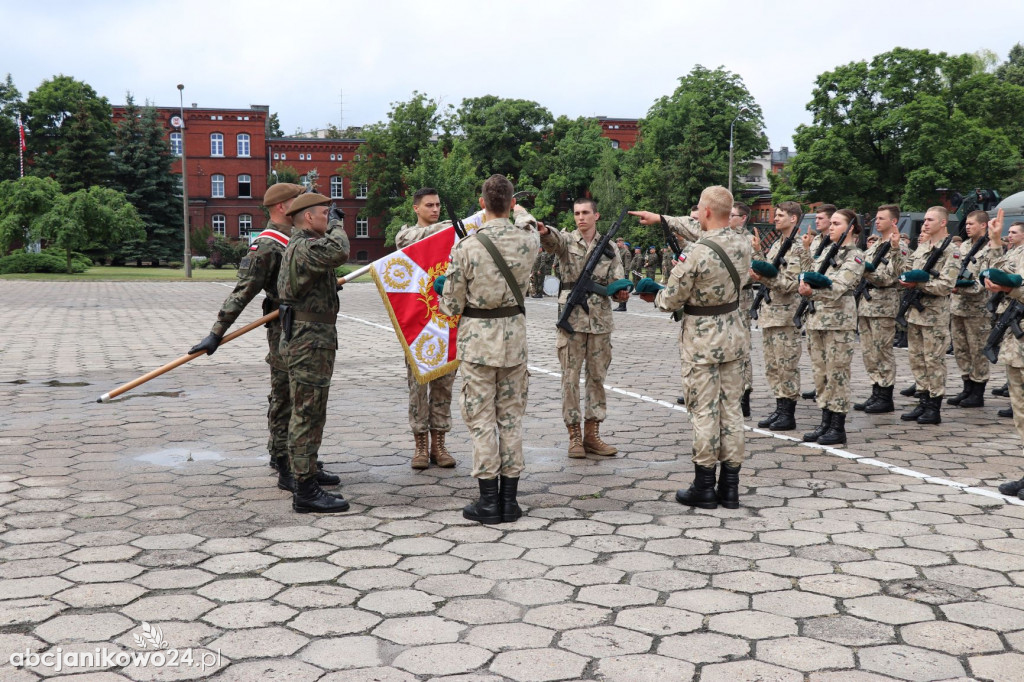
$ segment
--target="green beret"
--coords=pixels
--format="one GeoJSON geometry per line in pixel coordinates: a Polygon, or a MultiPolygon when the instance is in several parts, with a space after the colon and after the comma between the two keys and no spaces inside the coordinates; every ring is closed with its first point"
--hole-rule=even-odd
{"type": "Polygon", "coordinates": [[[320,205],[327,205],[331,203],[331,199],[321,194],[311,192],[303,194],[293,202],[286,215],[293,216],[308,208],[320,205]]]}
{"type": "Polygon", "coordinates": [[[987,278],[997,285],[1013,288],[1019,288],[1022,284],[1022,279],[1021,275],[1009,273],[995,268],[991,268],[987,270],[987,278]]]}
{"type": "Polygon", "coordinates": [[[869,261],[865,261],[864,265],[865,271],[869,273],[874,272],[875,272],[876,268],[876,267],[873,263],[869,261]]]}
{"type": "Polygon", "coordinates": [[[443,290],[446,279],[446,275],[440,275],[434,280],[433,287],[434,291],[439,295],[441,295],[443,290]]]}
{"type": "Polygon", "coordinates": [[[623,290],[632,291],[633,285],[629,279],[619,279],[614,281],[607,286],[607,292],[609,296],[613,296],[623,290]]]}
{"type": "Polygon", "coordinates": [[[908,283],[924,283],[929,281],[931,277],[927,271],[920,269],[914,269],[900,275],[900,281],[908,283]]]}
{"type": "Polygon", "coordinates": [[[763,277],[772,278],[776,277],[778,274],[778,269],[772,264],[768,262],[760,260],[753,260],[751,264],[751,269],[757,274],[763,277]]]}
{"type": "Polygon", "coordinates": [[[653,279],[645,277],[639,280],[635,287],[635,292],[642,294],[654,294],[663,289],[664,287],[653,280],[653,279]]]}
{"type": "Polygon", "coordinates": [[[828,277],[815,271],[810,271],[802,273],[802,281],[807,284],[813,289],[822,289],[831,288],[832,282],[828,277]]]}
{"type": "Polygon", "coordinates": [[[957,279],[955,286],[957,288],[966,288],[971,287],[977,282],[974,280],[967,280],[957,279]]]}

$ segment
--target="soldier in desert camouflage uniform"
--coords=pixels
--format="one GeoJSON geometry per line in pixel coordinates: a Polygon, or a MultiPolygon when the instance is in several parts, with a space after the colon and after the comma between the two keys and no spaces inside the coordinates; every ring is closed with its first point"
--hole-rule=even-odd
{"type": "MultiPolygon", "coordinates": [[[[838,208],[832,204],[821,204],[815,210],[815,230],[813,235],[809,230],[801,239],[803,245],[812,261],[812,267],[824,253],[829,244],[829,236],[831,229],[831,218],[838,208]]],[[[815,388],[800,394],[803,399],[815,399],[824,381],[823,374],[824,368],[815,363],[822,357],[820,350],[812,346],[813,341],[808,337],[807,348],[812,367],[812,379],[815,384],[815,388]]]]}
{"type": "Polygon", "coordinates": [[[920,288],[925,294],[921,300],[924,310],[920,311],[913,307],[907,312],[908,332],[908,353],[917,388],[922,394],[918,407],[900,416],[902,421],[916,421],[920,424],[941,424],[941,404],[945,392],[946,370],[945,354],[949,344],[950,314],[950,297],[960,265],[960,254],[951,246],[947,247],[934,267],[937,277],[921,271],[934,248],[938,249],[947,235],[948,210],[938,205],[927,210],[922,228],[919,246],[904,263],[905,270],[899,283],[906,288],[920,288]],[[911,273],[925,280],[921,282],[908,282],[904,279],[911,273]]]}
{"type": "Polygon", "coordinates": [[[452,260],[442,285],[440,307],[444,315],[462,315],[457,340],[457,351],[463,382],[461,401],[463,417],[473,442],[473,476],[478,479],[480,498],[463,509],[464,518],[488,524],[516,521],[522,513],[515,499],[519,477],[524,467],[522,447],[522,422],[528,397],[527,345],[526,324],[521,292],[526,289],[538,251],[539,241],[534,218],[514,202],[512,184],[502,175],[493,175],[484,183],[481,203],[485,211],[483,224],[474,234],[458,242],[452,252],[452,260]],[[502,274],[497,260],[484,246],[488,238],[515,280],[510,284],[502,274]],[[509,219],[509,210],[515,207],[515,225],[509,219]]]}
{"type": "MultiPolygon", "coordinates": [[[[983,407],[985,391],[990,372],[990,364],[982,352],[991,329],[991,318],[985,306],[988,296],[987,292],[978,280],[978,274],[991,266],[1002,254],[1002,248],[988,240],[967,266],[967,276],[953,290],[951,309],[951,331],[955,358],[963,379],[963,392],[946,400],[947,404],[968,408],[983,407]]],[[[987,238],[989,220],[986,211],[969,212],[965,222],[969,239],[964,241],[958,250],[963,260],[979,240],[987,238]]]]}
{"type": "Polygon", "coordinates": [[[803,441],[829,445],[846,444],[845,419],[850,407],[850,371],[856,337],[857,313],[853,292],[862,279],[864,268],[863,254],[855,245],[861,231],[860,221],[851,209],[840,209],[831,216],[830,243],[836,243],[847,235],[835,259],[835,264],[824,275],[831,284],[821,288],[814,288],[806,281],[817,275],[820,282],[821,276],[816,272],[807,272],[802,275],[798,293],[814,302],[814,310],[807,315],[806,328],[810,346],[819,356],[815,364],[823,368],[823,380],[817,395],[817,402],[822,411],[822,422],[816,429],[804,435],[803,441]]]}
{"type": "Polygon", "coordinates": [[[641,294],[663,311],[684,310],[680,339],[681,363],[685,372],[683,385],[693,430],[693,457],[695,476],[691,488],[677,492],[676,499],[682,504],[709,509],[722,505],[731,509],[739,506],[738,486],[740,469],[744,459],[744,432],[740,404],[743,389],[742,364],[744,355],[749,353],[749,331],[743,318],[748,312],[739,308],[740,291],[748,276],[752,251],[750,239],[727,227],[734,197],[725,187],[717,186],[704,189],[698,205],[699,221],[704,237],[685,250],[671,273],[669,284],[654,296],[641,294]],[[716,465],[722,463],[717,493],[715,489],[716,465]]]}
{"type": "MultiPolygon", "coordinates": [[[[614,456],[618,450],[603,441],[600,435],[600,425],[607,413],[604,383],[612,357],[611,334],[614,324],[609,297],[592,293],[588,295],[589,314],[580,305],[574,309],[568,321],[575,331],[571,334],[556,327],[556,347],[562,372],[561,385],[563,419],[569,434],[568,457],[581,459],[587,455],[614,456]],[[584,428],[581,434],[580,421],[579,375],[585,366],[584,428]]],[[[576,232],[563,232],[549,226],[540,226],[542,248],[557,258],[563,276],[560,312],[599,238],[596,225],[600,217],[593,199],[579,199],[574,204],[574,217],[577,227],[576,232]]],[[[602,256],[592,275],[593,282],[603,286],[626,277],[616,250],[614,257],[602,256]]],[[[616,301],[627,300],[629,293],[623,290],[616,295],[616,301]]]]}
{"type": "MultiPolygon", "coordinates": [[[[733,205],[730,215],[729,226],[739,234],[752,241],[751,236],[747,231],[746,224],[750,214],[750,207],[744,203],[737,201],[733,205]]],[[[743,365],[744,390],[741,404],[743,416],[746,418],[750,417],[750,397],[752,390],[752,365],[749,351],[743,365]]],[[[741,293],[740,308],[748,312],[744,319],[749,331],[751,325],[749,312],[753,304],[753,293],[752,282],[748,279],[741,293]]]]}
{"type": "Polygon", "coordinates": [[[288,456],[295,484],[292,507],[297,512],[342,512],[350,506],[342,497],[328,494],[321,489],[316,477],[318,452],[323,436],[329,391],[338,344],[336,323],[339,306],[335,268],[348,260],[350,243],[339,218],[328,214],[329,197],[314,193],[307,193],[295,200],[288,212],[294,219],[293,235],[282,258],[277,286],[280,295],[282,320],[281,353],[287,364],[293,406],[288,433],[288,456]]]}

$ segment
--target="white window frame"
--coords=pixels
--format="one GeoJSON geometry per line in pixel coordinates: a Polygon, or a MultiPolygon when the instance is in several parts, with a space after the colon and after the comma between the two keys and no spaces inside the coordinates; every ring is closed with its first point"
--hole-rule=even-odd
{"type": "Polygon", "coordinates": [[[333,199],[340,199],[344,198],[343,193],[343,176],[334,175],[330,177],[330,197],[333,199]]]}
{"type": "Polygon", "coordinates": [[[180,157],[182,154],[182,132],[171,132],[169,141],[172,155],[180,157]]]}
{"type": "Polygon", "coordinates": [[[299,177],[299,183],[308,190],[310,189],[311,185],[307,174],[304,174],[299,177]]]}
{"type": "Polygon", "coordinates": [[[252,180],[250,175],[246,174],[240,174],[237,179],[238,187],[238,196],[241,198],[252,198],[252,180]],[[242,184],[244,183],[248,185],[248,192],[244,194],[242,192],[242,184]]]}
{"type": "Polygon", "coordinates": [[[251,138],[249,134],[245,133],[240,133],[236,135],[236,146],[237,156],[245,158],[250,157],[251,153],[251,138]]]}
{"type": "Polygon", "coordinates": [[[367,218],[357,218],[356,223],[356,230],[355,234],[356,238],[369,238],[369,222],[367,218]]]}
{"type": "Polygon", "coordinates": [[[211,177],[211,198],[225,198],[225,176],[221,174],[213,174],[211,177]]]}
{"type": "Polygon", "coordinates": [[[210,156],[223,157],[224,155],[224,135],[221,133],[210,133],[210,156]]]}
{"type": "Polygon", "coordinates": [[[368,187],[367,183],[359,183],[357,187],[356,195],[355,199],[366,199],[368,196],[368,187]]]}
{"type": "Polygon", "coordinates": [[[226,237],[226,216],[222,214],[214,214],[211,218],[211,225],[212,231],[215,236],[226,237]]]}
{"type": "Polygon", "coordinates": [[[239,237],[247,236],[252,231],[253,227],[252,215],[248,214],[239,214],[238,219],[239,237]]]}

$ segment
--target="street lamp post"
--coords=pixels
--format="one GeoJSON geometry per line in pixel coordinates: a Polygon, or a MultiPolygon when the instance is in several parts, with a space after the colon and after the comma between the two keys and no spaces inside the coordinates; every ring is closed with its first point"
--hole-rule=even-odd
{"type": "Polygon", "coordinates": [[[183,108],[183,84],[178,84],[181,126],[180,124],[181,138],[181,167],[183,202],[184,255],[185,278],[192,278],[192,268],[188,206],[188,196],[186,162],[186,148],[185,144],[186,130],[183,108]]]}
{"type": "Polygon", "coordinates": [[[731,194],[733,183],[733,173],[734,151],[734,127],[736,122],[744,112],[749,111],[748,107],[744,106],[743,105],[737,113],[730,126],[729,156],[728,187],[731,194]]]}

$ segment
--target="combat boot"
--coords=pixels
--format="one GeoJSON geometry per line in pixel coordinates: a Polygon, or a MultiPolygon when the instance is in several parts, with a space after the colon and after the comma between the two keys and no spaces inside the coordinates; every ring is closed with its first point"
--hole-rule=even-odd
{"type": "Polygon", "coordinates": [[[568,458],[586,458],[586,451],[583,444],[583,439],[579,423],[567,425],[569,437],[568,458]]]}
{"type": "Polygon", "coordinates": [[[435,464],[442,468],[451,468],[455,467],[457,462],[450,454],[445,445],[445,439],[446,435],[444,431],[437,430],[433,430],[429,432],[431,436],[430,453],[430,463],[435,464]]]}
{"type": "Polygon", "coordinates": [[[942,401],[942,396],[926,398],[923,412],[917,419],[917,423],[922,424],[941,424],[941,415],[940,413],[942,401]]]}
{"type": "Polygon", "coordinates": [[[704,509],[716,509],[718,505],[715,489],[715,467],[705,467],[695,464],[695,476],[692,484],[687,490],[678,490],[676,494],[676,501],[681,504],[704,509]]]}
{"type": "Polygon", "coordinates": [[[987,382],[977,382],[971,381],[973,391],[960,402],[959,407],[964,408],[973,408],[984,407],[984,398],[987,382]]]}
{"type": "Polygon", "coordinates": [[[813,431],[803,434],[803,442],[818,442],[820,437],[826,433],[831,427],[833,413],[827,409],[822,409],[822,421],[813,431]]]}
{"type": "Polygon", "coordinates": [[[492,479],[478,479],[480,498],[475,502],[463,507],[463,518],[489,525],[501,523],[502,519],[499,503],[499,479],[496,477],[492,479]]]}
{"type": "Polygon", "coordinates": [[[780,398],[776,398],[776,409],[771,413],[757,423],[758,428],[770,428],[771,424],[778,418],[781,410],[784,399],[780,398]]]}
{"type": "Polygon", "coordinates": [[[875,414],[890,413],[895,411],[893,399],[893,394],[894,386],[878,386],[878,395],[874,403],[867,405],[864,410],[867,414],[875,414]]]}
{"type": "Polygon", "coordinates": [[[522,515],[522,511],[516,500],[519,478],[500,476],[500,484],[499,493],[501,522],[506,523],[510,523],[518,520],[522,515]]]}
{"type": "Polygon", "coordinates": [[[903,421],[916,421],[922,415],[925,410],[925,403],[930,399],[926,396],[919,398],[919,402],[917,406],[910,411],[901,415],[900,418],[903,421]]]}
{"type": "Polygon", "coordinates": [[[845,445],[847,441],[845,427],[846,413],[831,412],[831,422],[829,428],[817,440],[818,443],[824,445],[836,445],[841,444],[845,445]]]}
{"type": "Polygon", "coordinates": [[[992,395],[999,397],[1009,397],[1009,392],[1008,383],[1004,383],[1004,385],[998,388],[992,390],[992,395]]]}
{"type": "Polygon", "coordinates": [[[868,406],[874,404],[878,399],[880,387],[878,384],[872,383],[872,392],[868,399],[860,403],[855,403],[853,407],[857,411],[865,411],[868,406]]]}
{"type": "Polygon", "coordinates": [[[729,509],[735,509],[739,507],[739,499],[738,490],[740,465],[734,465],[722,463],[720,470],[716,495],[719,504],[723,507],[729,509]]]}
{"type": "Polygon", "coordinates": [[[340,485],[341,480],[339,476],[325,471],[319,465],[315,475],[315,479],[318,484],[322,486],[335,486],[340,485]]]}
{"type": "Polygon", "coordinates": [[[583,447],[586,454],[602,456],[615,456],[619,451],[614,447],[609,445],[603,441],[599,433],[600,421],[591,419],[585,421],[584,428],[584,434],[582,442],[583,447]]]}
{"type": "Polygon", "coordinates": [[[271,455],[269,461],[269,466],[275,471],[279,471],[279,463],[277,458],[271,455]]]}
{"type": "Polygon", "coordinates": [[[745,419],[750,417],[751,415],[750,398],[752,390],[746,390],[743,394],[741,401],[741,407],[742,415],[745,419]]]}
{"type": "Polygon", "coordinates": [[[291,471],[288,459],[283,457],[278,459],[278,465],[277,469],[278,473],[277,487],[281,490],[291,492],[295,492],[295,481],[291,471]]]}
{"type": "Polygon", "coordinates": [[[302,513],[337,513],[347,511],[350,505],[344,498],[326,493],[320,487],[315,478],[311,477],[303,481],[296,482],[292,505],[295,512],[302,513]]]}
{"type": "Polygon", "coordinates": [[[427,432],[421,433],[414,433],[415,445],[415,452],[411,462],[411,468],[419,470],[427,469],[429,465],[428,439],[429,437],[427,432]]]}
{"type": "Polygon", "coordinates": [[[900,395],[907,397],[916,397],[917,391],[917,387],[915,382],[908,387],[900,391],[900,395]]]}
{"type": "Polygon", "coordinates": [[[619,304],[615,309],[615,311],[623,311],[623,312],[627,311],[626,302],[624,301],[619,303],[619,304]]]}
{"type": "Polygon", "coordinates": [[[796,401],[792,399],[784,399],[782,401],[780,412],[774,421],[770,424],[768,428],[773,431],[787,431],[796,429],[795,414],[796,401]]]}
{"type": "Polygon", "coordinates": [[[963,390],[959,393],[947,399],[946,403],[949,405],[959,406],[963,400],[972,394],[974,383],[966,376],[962,377],[963,385],[963,390]]]}
{"type": "Polygon", "coordinates": [[[813,390],[802,392],[801,397],[806,400],[815,400],[817,396],[816,389],[811,389],[813,390]]]}
{"type": "Polygon", "coordinates": [[[1024,488],[1024,478],[1020,479],[1021,480],[1007,482],[999,485],[998,488],[999,493],[1009,496],[1016,497],[1024,488]]]}
{"type": "Polygon", "coordinates": [[[1002,409],[997,412],[999,417],[1008,418],[1013,418],[1014,415],[1012,407],[1002,409]]]}

